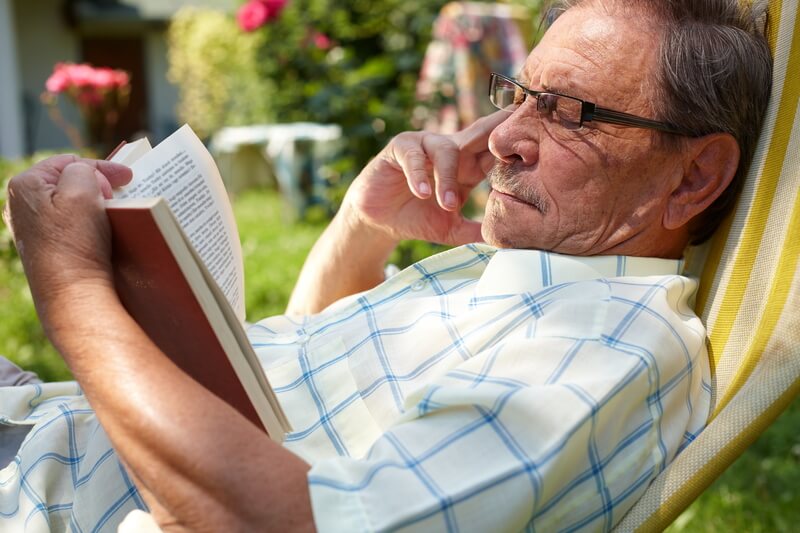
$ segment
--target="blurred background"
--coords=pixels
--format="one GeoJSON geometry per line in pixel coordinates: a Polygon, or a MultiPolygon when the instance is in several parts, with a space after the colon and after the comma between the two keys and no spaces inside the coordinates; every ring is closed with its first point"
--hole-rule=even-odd
{"type": "MultiPolygon", "coordinates": [[[[54,152],[71,151],[102,158],[120,141],[147,136],[154,145],[184,123],[189,123],[214,154],[233,202],[245,254],[247,318],[255,320],[283,312],[305,255],[334,212],[347,186],[363,166],[398,132],[422,128],[446,132],[461,128],[489,111],[486,95],[491,70],[514,76],[539,34],[541,0],[510,0],[485,4],[423,0],[0,0],[0,203],[5,201],[5,182],[16,173],[54,152]]],[[[800,531],[800,403],[796,401],[768,432],[671,527],[669,531],[800,531]]],[[[6,229],[0,229],[0,353],[49,380],[70,379],[70,373],[41,331],[17,256],[6,229]]],[[[391,261],[402,267],[443,248],[423,242],[402,243],[391,261]]],[[[480,212],[480,190],[468,207],[480,212]]]]}

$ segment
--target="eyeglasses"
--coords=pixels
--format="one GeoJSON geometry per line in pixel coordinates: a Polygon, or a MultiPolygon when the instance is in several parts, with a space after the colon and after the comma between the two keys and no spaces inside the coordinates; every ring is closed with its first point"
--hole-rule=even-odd
{"type": "Polygon", "coordinates": [[[569,130],[580,130],[585,122],[602,122],[621,126],[652,129],[668,133],[680,135],[690,135],[666,123],[600,107],[593,103],[569,96],[555,93],[539,91],[529,89],[516,80],[496,73],[491,73],[489,97],[493,105],[502,110],[513,112],[523,104],[529,95],[537,100],[537,109],[541,115],[559,124],[569,130]]]}

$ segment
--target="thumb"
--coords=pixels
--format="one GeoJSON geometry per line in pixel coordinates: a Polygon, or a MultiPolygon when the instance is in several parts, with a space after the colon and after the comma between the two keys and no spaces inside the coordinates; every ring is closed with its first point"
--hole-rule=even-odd
{"type": "Polygon", "coordinates": [[[490,115],[480,118],[472,124],[463,130],[453,135],[454,142],[464,151],[475,153],[481,152],[488,149],[488,141],[492,131],[509,117],[510,113],[503,111],[496,111],[490,115]]]}
{"type": "Polygon", "coordinates": [[[98,171],[93,167],[83,162],[75,162],[66,166],[59,177],[56,189],[57,193],[65,195],[69,198],[99,199],[103,197],[110,197],[111,193],[111,188],[103,174],[98,171]]]}

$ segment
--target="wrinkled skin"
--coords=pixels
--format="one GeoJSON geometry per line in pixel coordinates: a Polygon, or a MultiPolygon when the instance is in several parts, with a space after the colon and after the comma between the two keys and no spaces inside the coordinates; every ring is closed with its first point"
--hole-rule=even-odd
{"type": "MultiPolygon", "coordinates": [[[[556,123],[539,117],[531,97],[491,134],[490,149],[499,161],[489,178],[494,190],[488,202],[482,233],[487,242],[503,247],[534,248],[578,255],[619,254],[661,256],[680,256],[685,235],[665,229],[662,223],[673,190],[679,185],[684,170],[681,157],[655,142],[658,133],[648,130],[588,122],[581,131],[568,131],[556,123]]],[[[570,9],[558,19],[530,55],[518,79],[531,88],[557,92],[592,101],[601,106],[652,118],[653,79],[647,74],[655,72],[658,34],[639,18],[613,16],[593,7],[570,9]]]]}

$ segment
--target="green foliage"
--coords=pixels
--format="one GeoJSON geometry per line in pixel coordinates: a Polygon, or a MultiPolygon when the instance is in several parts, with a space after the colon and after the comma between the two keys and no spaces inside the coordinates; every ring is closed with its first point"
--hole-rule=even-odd
{"type": "Polygon", "coordinates": [[[435,16],[446,0],[384,0],[380,2],[361,0],[291,0],[278,18],[250,35],[237,28],[232,16],[206,10],[188,9],[180,11],[169,31],[171,79],[179,85],[181,97],[180,117],[206,136],[222,126],[275,122],[306,121],[341,124],[346,139],[345,154],[335,167],[346,182],[395,134],[410,128],[409,120],[415,103],[416,82],[435,16]],[[329,49],[318,48],[314,41],[316,34],[325,34],[332,41],[329,49]]]}
{"type": "Polygon", "coordinates": [[[180,119],[191,124],[200,137],[207,137],[220,127],[269,122],[275,120],[275,108],[270,96],[274,91],[274,84],[271,80],[260,78],[257,66],[257,53],[262,45],[263,38],[258,34],[248,34],[241,32],[232,17],[217,11],[187,7],[180,10],[173,19],[168,34],[169,59],[170,69],[168,74],[170,81],[178,85],[180,92],[180,100],[177,111],[180,119]]]}
{"type": "Polygon", "coordinates": [[[273,81],[279,89],[271,96],[277,108],[276,120],[280,122],[305,121],[339,124],[343,129],[346,144],[345,151],[351,164],[345,178],[351,177],[394,135],[411,127],[409,122],[415,102],[416,84],[425,50],[430,38],[434,18],[446,0],[385,0],[378,2],[359,0],[292,0],[279,18],[257,31],[263,36],[258,65],[261,78],[273,81]],[[313,35],[315,31],[327,35],[334,44],[329,50],[322,50],[313,45],[313,35]]]}

